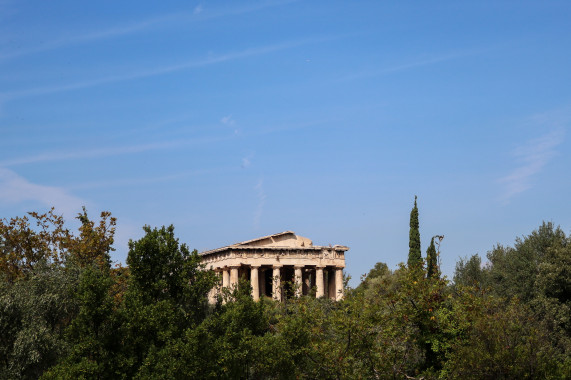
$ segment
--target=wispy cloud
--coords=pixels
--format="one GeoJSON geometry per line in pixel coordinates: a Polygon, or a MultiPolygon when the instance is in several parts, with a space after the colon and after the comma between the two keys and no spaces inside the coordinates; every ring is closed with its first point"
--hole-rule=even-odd
{"type": "Polygon", "coordinates": [[[260,179],[254,188],[255,189],[258,200],[257,206],[254,215],[254,219],[253,224],[255,229],[259,229],[261,222],[262,217],[267,196],[264,190],[263,183],[263,178],[260,179]]]}
{"type": "Polygon", "coordinates": [[[143,185],[155,183],[174,181],[189,177],[193,177],[202,175],[234,168],[228,167],[221,167],[214,169],[209,169],[186,171],[162,176],[138,178],[123,178],[89,182],[68,186],[68,189],[72,190],[83,189],[105,188],[118,187],[125,187],[137,185],[143,185]]]}
{"type": "Polygon", "coordinates": [[[22,177],[13,171],[5,168],[0,168],[0,202],[12,204],[32,201],[33,202],[38,202],[43,205],[49,207],[55,207],[57,212],[61,212],[69,218],[79,212],[81,208],[86,202],[71,194],[66,190],[59,187],[47,186],[33,183],[22,177]]]}
{"type": "Polygon", "coordinates": [[[200,4],[198,5],[194,8],[193,14],[198,14],[202,13],[203,9],[203,6],[200,4]]]}
{"type": "Polygon", "coordinates": [[[329,37],[318,37],[292,41],[252,48],[236,52],[213,56],[197,60],[188,61],[173,65],[164,66],[132,73],[127,73],[116,75],[85,81],[60,85],[34,88],[6,93],[0,93],[0,98],[5,100],[32,96],[36,96],[69,91],[98,86],[100,85],[125,81],[161,75],[178,71],[196,68],[242,59],[263,55],[304,45],[326,41],[332,39],[329,37]]]}
{"type": "Polygon", "coordinates": [[[224,124],[227,125],[233,126],[235,123],[235,121],[236,120],[232,119],[232,115],[227,115],[229,116],[222,117],[220,121],[224,124]]]}
{"type": "Polygon", "coordinates": [[[535,139],[530,140],[518,147],[513,151],[513,155],[518,166],[509,174],[498,181],[504,185],[504,193],[501,200],[508,202],[512,197],[531,188],[533,176],[540,172],[551,159],[557,154],[556,147],[564,141],[564,129],[558,128],[545,135],[535,139]]]}
{"type": "Polygon", "coordinates": [[[244,169],[248,168],[251,166],[253,157],[254,157],[254,153],[252,152],[246,156],[242,158],[242,162],[241,167],[244,169]]]}
{"type": "Polygon", "coordinates": [[[268,8],[286,5],[292,3],[298,2],[301,0],[280,0],[276,1],[265,1],[255,2],[249,3],[245,5],[241,5],[237,7],[227,7],[220,9],[213,9],[206,12],[203,7],[200,13],[203,14],[207,18],[217,18],[227,16],[236,15],[254,12],[268,8]]]}
{"type": "Polygon", "coordinates": [[[28,156],[5,160],[0,162],[0,166],[6,167],[32,163],[56,161],[60,161],[73,159],[92,158],[113,156],[138,153],[155,150],[169,149],[191,145],[196,145],[226,140],[233,136],[223,136],[221,137],[216,137],[200,138],[181,140],[168,141],[153,143],[134,145],[115,147],[76,151],[64,152],[48,152],[36,155],[28,156]]]}
{"type": "Polygon", "coordinates": [[[0,61],[4,61],[23,56],[53,50],[60,48],[74,45],[78,45],[90,42],[117,37],[124,35],[130,34],[144,30],[154,25],[168,21],[173,19],[176,15],[172,14],[126,25],[108,28],[106,29],[54,39],[41,45],[17,50],[12,52],[0,53],[0,61]]]}
{"type": "Polygon", "coordinates": [[[365,70],[339,78],[339,81],[348,81],[378,76],[382,76],[419,67],[431,65],[464,57],[478,54],[489,49],[473,49],[469,50],[463,50],[451,52],[417,60],[375,70],[365,70]]]}
{"type": "MultiPolygon", "coordinates": [[[[122,36],[132,34],[163,25],[167,25],[172,26],[173,23],[185,23],[195,18],[199,17],[202,19],[213,19],[258,11],[266,8],[284,5],[298,0],[287,0],[285,1],[265,1],[238,7],[227,7],[219,9],[213,9],[209,12],[204,12],[204,8],[201,3],[195,7],[191,12],[176,12],[123,25],[114,26],[95,31],[84,33],[76,33],[71,35],[53,39],[43,44],[10,52],[0,53],[0,61],[8,60],[22,56],[53,50],[64,47],[83,44],[122,36]]],[[[0,1],[0,11],[7,7],[2,4],[10,2],[0,1]]]]}

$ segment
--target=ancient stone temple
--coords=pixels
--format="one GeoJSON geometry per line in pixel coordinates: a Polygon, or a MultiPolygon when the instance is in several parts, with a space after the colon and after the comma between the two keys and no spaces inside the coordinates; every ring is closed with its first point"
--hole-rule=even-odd
{"type": "MultiPolygon", "coordinates": [[[[207,268],[219,272],[221,279],[220,287],[232,287],[238,283],[239,278],[250,280],[254,301],[264,296],[271,297],[277,300],[282,300],[286,297],[315,294],[316,297],[327,297],[331,299],[338,300],[343,297],[343,269],[345,265],[345,253],[349,248],[341,245],[327,246],[314,246],[311,240],[297,235],[291,230],[207,251],[200,253],[207,268]]],[[[211,294],[211,300],[220,288],[211,294]]]]}

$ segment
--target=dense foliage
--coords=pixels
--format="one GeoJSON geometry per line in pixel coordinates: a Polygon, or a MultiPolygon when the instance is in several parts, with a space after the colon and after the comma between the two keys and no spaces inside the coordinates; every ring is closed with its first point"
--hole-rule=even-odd
{"type": "Polygon", "coordinates": [[[216,305],[207,305],[207,294],[217,281],[216,276],[202,267],[198,255],[176,239],[173,227],[152,228],[144,226],[145,237],[129,243],[128,268],[111,267],[109,254],[112,249],[115,220],[105,212],[98,223],[91,221],[84,210],[79,216],[79,234],[74,235],[53,211],[0,221],[0,379],[319,379],[521,379],[571,378],[571,239],[549,222],[527,236],[516,239],[514,247],[495,246],[488,254],[488,263],[483,266],[478,255],[458,261],[453,283],[440,276],[432,240],[425,265],[402,265],[392,271],[385,263],[377,263],[356,289],[347,289],[345,299],[338,302],[310,297],[291,298],[280,304],[268,298],[253,302],[248,282],[242,281],[237,288],[225,292],[216,305]]]}

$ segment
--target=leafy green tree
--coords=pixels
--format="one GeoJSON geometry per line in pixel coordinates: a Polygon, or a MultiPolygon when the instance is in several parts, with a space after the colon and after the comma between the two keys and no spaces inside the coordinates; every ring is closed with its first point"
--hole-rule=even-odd
{"type": "Polygon", "coordinates": [[[266,309],[269,305],[264,301],[254,302],[251,296],[251,289],[247,283],[241,281],[238,287],[234,289],[229,301],[225,304],[221,305],[198,326],[188,328],[180,335],[171,339],[164,347],[151,350],[148,355],[135,378],[151,378],[170,379],[174,378],[229,379],[256,379],[261,378],[255,368],[262,361],[268,360],[259,354],[260,344],[255,344],[257,340],[269,331],[270,326],[266,309]]]}
{"type": "Polygon", "coordinates": [[[419,266],[422,264],[421,245],[420,241],[419,222],[419,217],[417,205],[417,197],[415,196],[414,206],[410,214],[410,220],[409,243],[409,253],[407,262],[409,267],[419,266]]]}
{"type": "MultiPolygon", "coordinates": [[[[549,354],[566,368],[571,371],[571,328],[571,305],[569,301],[571,297],[570,275],[571,271],[571,243],[562,230],[551,223],[544,223],[529,235],[517,238],[513,247],[497,245],[487,254],[489,263],[482,268],[480,258],[476,255],[457,263],[455,278],[456,286],[469,285],[477,286],[480,290],[489,289],[490,293],[507,304],[511,302],[520,302],[526,305],[528,323],[539,325],[533,328],[543,331],[542,339],[546,337],[552,350],[549,354]]],[[[498,318],[504,311],[500,309],[497,313],[498,318]]]]}
{"type": "Polygon", "coordinates": [[[461,258],[456,264],[455,271],[453,279],[456,286],[474,286],[481,289],[487,285],[487,272],[482,269],[481,259],[479,255],[475,254],[468,258],[461,258]]]}
{"type": "Polygon", "coordinates": [[[127,261],[130,271],[130,285],[132,290],[147,304],[163,300],[171,300],[182,307],[189,318],[199,321],[204,317],[206,310],[206,295],[216,281],[213,272],[206,271],[196,250],[191,252],[185,244],[179,244],[178,240],[174,235],[174,226],[172,226],[152,229],[148,226],[143,227],[146,236],[137,241],[130,241],[127,261]]]}
{"type": "Polygon", "coordinates": [[[445,280],[437,278],[426,278],[420,275],[418,267],[409,268],[402,266],[397,270],[377,279],[371,283],[365,294],[364,300],[358,302],[364,310],[365,317],[361,325],[369,326],[372,342],[370,347],[371,357],[369,367],[372,371],[368,377],[389,378],[399,378],[423,376],[429,376],[439,370],[445,357],[448,337],[443,333],[442,322],[437,316],[446,305],[448,288],[445,280]]]}
{"type": "Polygon", "coordinates": [[[291,298],[288,303],[272,304],[265,310],[271,314],[268,319],[270,323],[269,332],[254,340],[254,348],[258,358],[251,370],[252,378],[277,379],[354,378],[369,378],[377,376],[371,371],[372,356],[373,328],[366,317],[366,310],[363,302],[365,294],[361,291],[349,291],[345,299],[338,302],[310,297],[291,298]]]}
{"type": "Polygon", "coordinates": [[[79,271],[72,268],[65,268],[41,261],[34,264],[34,274],[27,274],[27,280],[19,280],[14,283],[0,280],[0,379],[37,379],[48,368],[57,362],[60,357],[66,353],[68,345],[64,337],[65,328],[77,311],[77,303],[73,296],[73,292],[78,280],[79,271]]]}
{"type": "Polygon", "coordinates": [[[551,249],[548,256],[543,262],[539,264],[539,270],[535,282],[537,289],[538,295],[530,304],[535,312],[536,317],[550,333],[551,343],[566,360],[569,377],[571,377],[571,243],[563,247],[556,247],[551,249]]]}
{"type": "Polygon", "coordinates": [[[456,334],[451,346],[441,374],[442,378],[507,379],[555,379],[566,378],[564,363],[558,360],[557,352],[550,343],[548,331],[542,327],[539,321],[531,317],[532,310],[515,299],[504,306],[503,300],[492,297],[473,297],[474,291],[461,287],[463,293],[454,299],[454,306],[450,315],[454,322],[449,324],[450,332],[456,334]]]}
{"type": "Polygon", "coordinates": [[[47,379],[109,378],[119,378],[121,373],[120,368],[120,347],[122,332],[120,327],[121,323],[111,291],[113,281],[109,274],[109,270],[103,270],[94,266],[84,270],[81,275],[78,288],[75,295],[79,305],[79,312],[66,330],[66,338],[70,345],[67,356],[56,366],[51,368],[42,378],[47,379]]]}
{"type": "Polygon", "coordinates": [[[185,244],[180,244],[174,233],[173,225],[157,229],[144,226],[145,236],[137,241],[130,241],[127,261],[130,271],[123,310],[126,321],[125,364],[127,377],[134,377],[147,358],[154,355],[183,335],[185,330],[199,325],[206,316],[208,308],[207,301],[207,294],[217,280],[213,272],[205,270],[196,250],[191,252],[185,244]]]}
{"type": "Polygon", "coordinates": [[[506,247],[498,245],[486,255],[490,263],[488,274],[493,285],[492,289],[498,295],[510,298],[515,296],[527,303],[538,296],[538,289],[535,285],[536,279],[539,272],[539,265],[549,259],[554,249],[565,247],[568,243],[565,234],[559,227],[555,227],[551,222],[544,223],[529,235],[522,238],[517,238],[514,247],[506,247]]]}
{"type": "Polygon", "coordinates": [[[113,239],[115,220],[107,213],[102,213],[98,227],[89,219],[85,210],[78,217],[82,224],[79,235],[74,235],[65,225],[64,219],[51,210],[43,214],[32,212],[26,216],[0,220],[0,378],[38,378],[44,371],[66,355],[70,346],[64,334],[66,328],[75,317],[79,309],[79,302],[73,295],[85,267],[95,265],[109,266],[109,253],[113,239]],[[82,254],[89,251],[89,255],[82,254]]]}
{"type": "Polygon", "coordinates": [[[374,282],[379,278],[391,273],[391,272],[386,263],[381,262],[377,262],[373,268],[369,272],[362,280],[356,290],[364,290],[368,288],[372,282],[374,282]]]}

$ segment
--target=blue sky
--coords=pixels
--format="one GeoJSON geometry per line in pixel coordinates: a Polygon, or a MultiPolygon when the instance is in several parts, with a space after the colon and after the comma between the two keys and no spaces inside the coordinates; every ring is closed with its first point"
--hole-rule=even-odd
{"type": "Polygon", "coordinates": [[[0,218],[53,207],[71,220],[84,204],[93,218],[106,209],[119,219],[114,260],[125,262],[128,239],[142,236],[142,225],[174,225],[181,240],[199,251],[290,229],[313,240],[315,244],[348,244],[347,272],[356,280],[380,260],[393,268],[407,257],[409,218],[414,196],[418,195],[423,253],[432,235],[445,234],[441,247],[442,270],[451,277],[457,258],[477,253],[483,256],[496,244],[512,244],[515,237],[530,233],[545,220],[559,224],[568,233],[571,228],[571,151],[568,144],[571,121],[571,4],[567,1],[528,2],[524,1],[422,2],[259,1],[97,2],[58,1],[42,2],[0,0],[0,218]]]}

